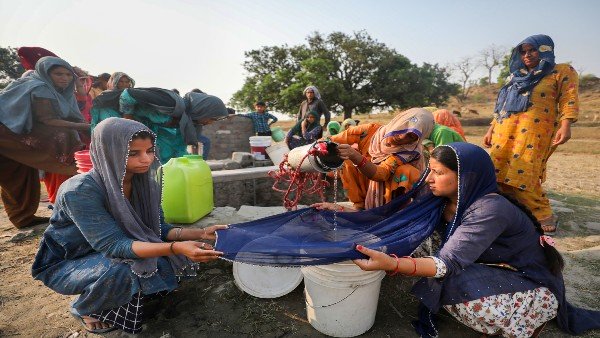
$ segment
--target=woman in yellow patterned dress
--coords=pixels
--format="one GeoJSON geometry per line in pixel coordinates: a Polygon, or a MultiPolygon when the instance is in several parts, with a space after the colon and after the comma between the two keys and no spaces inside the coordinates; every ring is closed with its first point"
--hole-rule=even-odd
{"type": "Polygon", "coordinates": [[[545,181],[547,160],[556,148],[571,138],[571,124],[577,120],[579,108],[578,91],[578,74],[569,64],[554,64],[554,44],[551,38],[545,35],[535,35],[525,39],[514,48],[511,57],[509,82],[500,90],[494,112],[494,119],[484,138],[484,145],[491,148],[490,154],[496,169],[497,180],[502,191],[511,195],[527,206],[541,223],[546,234],[553,234],[557,228],[557,219],[553,214],[547,196],[541,185],[545,181]]]}

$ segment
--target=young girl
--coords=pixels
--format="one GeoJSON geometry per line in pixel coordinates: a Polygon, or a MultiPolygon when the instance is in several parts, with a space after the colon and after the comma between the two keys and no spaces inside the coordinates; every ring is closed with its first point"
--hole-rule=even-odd
{"type": "Polygon", "coordinates": [[[211,245],[196,240],[214,240],[214,230],[225,227],[215,226],[204,229],[187,229],[177,228],[165,223],[160,206],[160,190],[153,177],[159,162],[155,160],[155,135],[140,122],[112,117],[100,122],[93,133],[90,153],[94,169],[88,173],[75,176],[64,183],[59,192],[49,226],[45,232],[32,268],[33,277],[58,293],[69,295],[80,295],[72,304],[71,313],[81,320],[87,331],[95,333],[105,332],[118,328],[129,333],[141,332],[141,314],[144,296],[173,291],[178,285],[178,277],[196,275],[196,263],[216,260],[221,253],[213,250],[211,245]]]}

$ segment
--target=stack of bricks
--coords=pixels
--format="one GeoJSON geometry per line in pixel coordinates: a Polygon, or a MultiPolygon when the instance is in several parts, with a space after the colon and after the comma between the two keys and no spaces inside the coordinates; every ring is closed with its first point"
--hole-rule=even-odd
{"type": "Polygon", "coordinates": [[[219,160],[231,158],[233,152],[250,152],[249,136],[254,136],[252,120],[238,115],[230,115],[229,119],[222,120],[203,127],[202,134],[211,140],[211,146],[208,159],[214,159],[219,160]]]}

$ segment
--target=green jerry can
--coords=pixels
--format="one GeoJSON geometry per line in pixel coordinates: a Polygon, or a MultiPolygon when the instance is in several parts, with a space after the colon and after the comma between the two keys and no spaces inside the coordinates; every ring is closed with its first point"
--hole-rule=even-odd
{"type": "Polygon", "coordinates": [[[208,165],[200,155],[187,155],[183,157],[170,159],[166,164],[161,167],[158,175],[162,175],[162,206],[166,222],[171,223],[193,223],[211,212],[214,208],[213,191],[213,183],[211,171],[208,165]]]}

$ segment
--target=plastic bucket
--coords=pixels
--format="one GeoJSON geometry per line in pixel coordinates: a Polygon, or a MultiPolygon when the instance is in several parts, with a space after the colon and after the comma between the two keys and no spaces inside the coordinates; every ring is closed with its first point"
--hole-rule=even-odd
{"type": "Polygon", "coordinates": [[[289,150],[288,146],[284,143],[278,143],[270,146],[265,149],[269,157],[272,161],[275,166],[279,166],[279,165],[283,160],[285,155],[289,153],[290,150],[289,150]]]}
{"type": "Polygon", "coordinates": [[[275,298],[283,296],[291,292],[302,282],[303,276],[300,268],[294,267],[281,267],[261,266],[246,264],[238,262],[233,262],[233,272],[235,283],[241,290],[255,297],[262,298],[275,298]]]}
{"type": "Polygon", "coordinates": [[[369,330],[374,324],[379,296],[381,281],[385,275],[385,271],[364,271],[350,261],[341,263],[322,266],[308,266],[301,269],[304,277],[307,317],[310,324],[320,332],[333,337],[352,337],[360,335],[369,330]]]}
{"type": "Polygon", "coordinates": [[[271,142],[272,140],[271,136],[251,136],[249,139],[251,149],[251,153],[254,155],[255,159],[262,160],[266,159],[267,154],[266,149],[267,147],[271,146],[271,142]]]}
{"type": "Polygon", "coordinates": [[[83,151],[78,151],[74,153],[74,156],[77,168],[78,168],[77,172],[80,173],[85,173],[89,171],[93,168],[93,165],[91,161],[89,150],[81,150],[83,151]]]}

